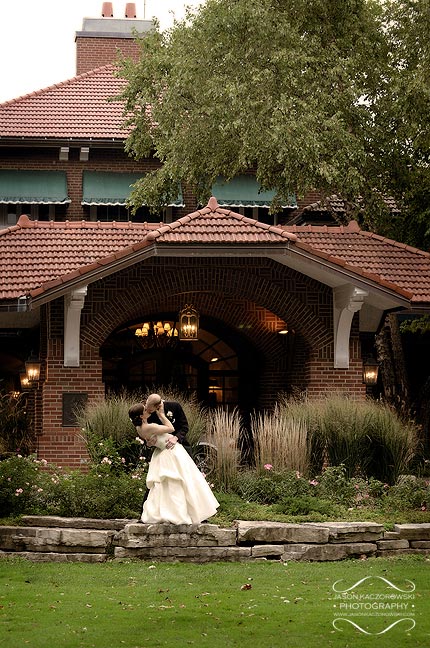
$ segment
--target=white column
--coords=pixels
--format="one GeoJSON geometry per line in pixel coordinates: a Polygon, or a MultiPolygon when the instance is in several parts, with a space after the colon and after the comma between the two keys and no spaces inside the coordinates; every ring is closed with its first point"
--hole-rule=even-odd
{"type": "Polygon", "coordinates": [[[361,289],[357,288],[349,284],[333,288],[334,329],[334,368],[349,368],[349,345],[351,326],[354,314],[360,310],[368,293],[361,289]]]}
{"type": "Polygon", "coordinates": [[[85,299],[87,292],[87,285],[72,292],[64,296],[64,367],[78,367],[80,363],[80,326],[81,312],[84,305],[85,299]]]}

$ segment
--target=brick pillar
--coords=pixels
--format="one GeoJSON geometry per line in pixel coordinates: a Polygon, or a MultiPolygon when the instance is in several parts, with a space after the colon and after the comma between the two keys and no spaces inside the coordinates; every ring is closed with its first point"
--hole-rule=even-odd
{"type": "Polygon", "coordinates": [[[336,369],[333,365],[333,360],[332,351],[327,348],[316,351],[311,351],[307,371],[307,394],[309,398],[316,398],[338,394],[342,394],[356,400],[363,400],[366,396],[366,388],[362,381],[362,360],[358,352],[358,340],[350,344],[350,360],[348,369],[336,369]]]}
{"type": "Polygon", "coordinates": [[[48,347],[48,356],[46,360],[46,379],[41,387],[43,391],[42,432],[38,440],[38,458],[60,466],[68,466],[74,468],[82,467],[88,458],[83,442],[79,437],[80,428],[69,424],[64,426],[63,415],[63,400],[64,394],[86,394],[89,402],[96,401],[104,397],[104,385],[102,381],[102,362],[96,351],[88,347],[81,349],[81,358],[80,367],[63,367],[63,343],[58,338],[49,342],[48,347]]]}

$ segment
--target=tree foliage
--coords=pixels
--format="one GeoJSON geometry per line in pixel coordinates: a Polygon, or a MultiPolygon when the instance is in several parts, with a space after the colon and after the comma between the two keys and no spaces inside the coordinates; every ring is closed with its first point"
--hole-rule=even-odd
{"type": "Polygon", "coordinates": [[[154,155],[162,166],[144,177],[136,186],[131,201],[137,206],[144,202],[156,209],[176,198],[180,182],[193,186],[199,200],[205,202],[218,175],[229,179],[252,168],[263,188],[277,191],[273,209],[294,193],[301,195],[312,188],[350,198],[363,197],[364,204],[372,207],[373,218],[366,216],[368,225],[402,235],[403,223],[392,223],[386,210],[374,207],[379,196],[389,193],[405,200],[415,214],[416,230],[408,235],[422,237],[426,235],[426,215],[422,208],[430,188],[427,164],[430,137],[428,103],[430,65],[428,35],[430,16],[428,0],[210,0],[162,34],[157,27],[140,41],[141,54],[138,63],[122,60],[119,73],[129,81],[124,93],[126,122],[131,131],[126,150],[137,159],[154,155]]]}

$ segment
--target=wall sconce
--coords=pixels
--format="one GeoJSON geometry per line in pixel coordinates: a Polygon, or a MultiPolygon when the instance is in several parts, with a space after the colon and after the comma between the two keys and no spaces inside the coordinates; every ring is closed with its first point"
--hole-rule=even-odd
{"type": "Polygon", "coordinates": [[[186,305],[179,313],[179,339],[182,341],[189,341],[198,340],[199,324],[199,315],[196,309],[191,305],[186,305]]]}
{"type": "Polygon", "coordinates": [[[378,363],[372,356],[368,356],[363,362],[363,383],[367,386],[374,386],[377,384],[379,369],[378,363]]]}
{"type": "Polygon", "coordinates": [[[31,357],[25,362],[26,373],[29,383],[31,383],[39,381],[40,375],[41,363],[39,359],[33,356],[29,356],[31,357]]]}
{"type": "Polygon", "coordinates": [[[25,371],[19,373],[21,391],[26,391],[31,389],[31,384],[25,371]]]}

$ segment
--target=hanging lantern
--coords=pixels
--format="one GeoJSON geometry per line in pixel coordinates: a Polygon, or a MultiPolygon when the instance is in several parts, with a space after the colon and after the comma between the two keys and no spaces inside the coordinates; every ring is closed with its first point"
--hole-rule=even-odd
{"type": "Polygon", "coordinates": [[[39,381],[40,375],[41,363],[39,359],[33,356],[32,356],[25,362],[26,374],[29,382],[31,383],[39,381]]]}
{"type": "Polygon", "coordinates": [[[376,360],[372,356],[368,356],[363,363],[363,383],[367,386],[376,386],[378,379],[379,366],[376,360]]]}
{"type": "Polygon", "coordinates": [[[179,313],[179,339],[182,341],[189,341],[198,340],[199,318],[197,310],[191,305],[186,305],[179,313]]]}

